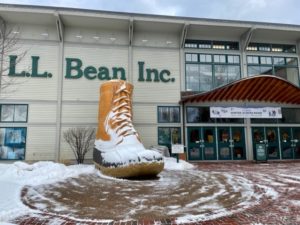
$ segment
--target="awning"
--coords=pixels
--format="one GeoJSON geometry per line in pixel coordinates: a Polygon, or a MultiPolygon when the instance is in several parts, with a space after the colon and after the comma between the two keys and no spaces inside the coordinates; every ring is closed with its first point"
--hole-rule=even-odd
{"type": "Polygon", "coordinates": [[[226,85],[207,92],[185,96],[182,97],[180,103],[195,102],[209,102],[226,101],[265,102],[272,103],[289,104],[293,104],[300,105],[300,88],[286,80],[272,75],[258,75],[256,76],[248,77],[228,84],[226,85]]]}

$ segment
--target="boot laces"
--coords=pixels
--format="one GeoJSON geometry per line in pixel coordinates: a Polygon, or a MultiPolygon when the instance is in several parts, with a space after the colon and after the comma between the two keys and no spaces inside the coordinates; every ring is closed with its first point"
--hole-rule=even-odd
{"type": "Polygon", "coordinates": [[[136,135],[137,137],[137,133],[133,126],[132,122],[131,107],[130,91],[126,89],[126,83],[123,83],[116,92],[115,94],[116,98],[114,98],[113,103],[113,108],[111,112],[106,119],[106,125],[108,121],[111,126],[111,127],[115,132],[117,135],[117,145],[123,142],[124,137],[131,135],[136,135]]]}

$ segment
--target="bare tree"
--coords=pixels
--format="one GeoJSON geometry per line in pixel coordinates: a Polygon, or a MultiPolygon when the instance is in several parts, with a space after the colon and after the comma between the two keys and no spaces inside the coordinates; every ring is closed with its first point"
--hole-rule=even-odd
{"type": "Polygon", "coordinates": [[[73,152],[78,164],[84,163],[84,159],[86,154],[91,148],[93,144],[93,142],[95,138],[95,129],[90,127],[86,128],[78,127],[76,128],[71,128],[64,132],[63,135],[64,138],[71,148],[73,152]]]}
{"type": "Polygon", "coordinates": [[[22,51],[20,54],[19,48],[17,44],[19,40],[18,36],[19,32],[15,27],[8,27],[8,26],[5,20],[0,16],[0,93],[2,92],[10,86],[15,85],[17,84],[16,79],[12,77],[8,77],[7,73],[11,65],[9,65],[9,55],[13,54],[18,56],[17,57],[17,61],[16,59],[15,64],[19,63],[25,55],[26,55],[27,51],[22,51]]]}

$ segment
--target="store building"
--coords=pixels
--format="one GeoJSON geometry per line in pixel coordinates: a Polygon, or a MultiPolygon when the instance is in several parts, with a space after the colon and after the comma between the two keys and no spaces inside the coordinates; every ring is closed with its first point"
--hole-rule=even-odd
{"type": "MultiPolygon", "coordinates": [[[[256,144],[265,144],[268,160],[300,159],[300,97],[299,78],[300,26],[268,23],[161,16],[74,9],[0,4],[1,28],[5,25],[9,33],[7,41],[16,40],[12,48],[4,52],[2,69],[5,75],[1,78],[0,160],[64,160],[73,158],[73,154],[63,139],[63,133],[70,127],[97,127],[99,87],[104,81],[111,79],[126,79],[134,85],[133,103],[134,123],[146,147],[153,145],[172,145],[170,141],[185,144],[188,161],[221,160],[256,160],[256,144]]],[[[91,151],[87,158],[92,157],[91,151]]]]}

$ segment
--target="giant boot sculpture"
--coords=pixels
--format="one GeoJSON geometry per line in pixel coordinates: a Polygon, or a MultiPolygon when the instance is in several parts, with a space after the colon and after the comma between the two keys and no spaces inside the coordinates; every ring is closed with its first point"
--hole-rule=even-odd
{"type": "Polygon", "coordinates": [[[93,156],[94,163],[102,172],[104,174],[115,177],[125,178],[143,176],[155,176],[163,170],[164,165],[162,155],[156,151],[150,150],[146,150],[140,140],[137,132],[134,128],[132,122],[132,97],[133,85],[121,80],[112,80],[102,84],[100,91],[100,95],[98,121],[98,128],[96,136],[95,146],[93,156]]]}

